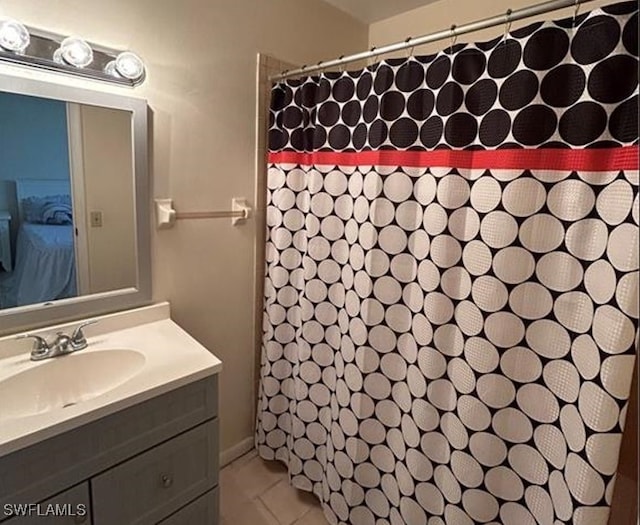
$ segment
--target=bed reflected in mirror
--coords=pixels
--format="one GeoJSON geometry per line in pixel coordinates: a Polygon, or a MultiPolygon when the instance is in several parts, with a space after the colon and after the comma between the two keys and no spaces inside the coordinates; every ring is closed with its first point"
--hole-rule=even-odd
{"type": "Polygon", "coordinates": [[[137,281],[135,205],[133,165],[132,114],[128,111],[0,91],[0,307],[4,309],[51,302],[62,299],[136,287],[137,281]]]}

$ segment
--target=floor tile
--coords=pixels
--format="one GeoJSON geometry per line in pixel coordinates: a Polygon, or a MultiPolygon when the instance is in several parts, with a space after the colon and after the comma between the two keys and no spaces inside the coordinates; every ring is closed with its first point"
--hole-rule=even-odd
{"type": "Polygon", "coordinates": [[[233,515],[224,517],[224,522],[230,525],[279,525],[278,521],[259,499],[255,499],[244,506],[244,508],[234,513],[233,515]]]}
{"type": "Polygon", "coordinates": [[[243,463],[238,464],[232,463],[230,468],[235,480],[248,498],[252,499],[262,494],[277,483],[284,479],[288,479],[287,470],[280,462],[274,461],[266,461],[256,456],[243,463]]]}
{"type": "Polygon", "coordinates": [[[286,467],[278,461],[265,461],[253,450],[222,469],[220,475],[221,497],[221,525],[327,525],[318,501],[314,495],[294,488],[290,485],[286,467]]]}
{"type": "Polygon", "coordinates": [[[310,509],[309,511],[296,521],[294,525],[328,525],[328,522],[324,516],[323,512],[320,506],[318,506],[310,509]]]}
{"type": "Polygon", "coordinates": [[[274,516],[259,498],[254,499],[254,503],[259,514],[269,525],[278,525],[278,520],[274,516]]]}
{"type": "Polygon", "coordinates": [[[259,497],[272,514],[276,516],[280,525],[290,525],[307,513],[317,500],[312,494],[298,490],[290,485],[288,479],[283,479],[265,492],[259,497]]]}
{"type": "Polygon", "coordinates": [[[246,507],[250,502],[250,498],[248,498],[242,488],[236,480],[232,469],[227,467],[220,471],[220,515],[225,518],[236,514],[246,507]]]}

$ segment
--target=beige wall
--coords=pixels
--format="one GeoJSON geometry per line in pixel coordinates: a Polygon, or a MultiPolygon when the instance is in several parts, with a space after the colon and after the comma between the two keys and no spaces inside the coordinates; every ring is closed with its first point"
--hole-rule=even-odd
{"type": "MultiPolygon", "coordinates": [[[[293,63],[308,63],[361,50],[367,45],[367,27],[318,0],[58,0],[50,3],[39,0],[3,0],[0,13],[20,19],[26,24],[64,34],[77,34],[102,45],[133,49],[143,57],[148,67],[148,80],[139,88],[129,90],[76,79],[64,83],[147,98],[153,112],[151,149],[154,196],[173,198],[177,210],[230,210],[231,197],[255,198],[256,59],[259,51],[293,63]]],[[[171,301],[174,319],[224,361],[221,379],[221,448],[229,449],[252,439],[253,374],[254,366],[253,306],[255,221],[233,228],[229,219],[205,221],[181,221],[172,229],[153,233],[154,299],[171,301]]],[[[62,78],[38,72],[39,78],[62,78]]]]}
{"type": "MultiPolygon", "coordinates": [[[[405,40],[409,36],[415,37],[450,28],[452,24],[460,25],[505,13],[509,9],[515,10],[540,2],[536,0],[440,0],[420,8],[371,24],[369,28],[369,47],[377,46],[405,40]]],[[[485,41],[504,33],[504,26],[460,36],[456,42],[485,41]]],[[[574,12],[574,8],[568,8],[552,13],[512,23],[512,29],[526,25],[538,20],[547,20],[551,18],[572,17],[574,12]]],[[[428,54],[439,51],[448,45],[448,41],[441,41],[416,48],[415,54],[428,54]]],[[[596,0],[580,7],[580,12],[585,12],[613,2],[615,0],[596,0]]],[[[401,51],[400,56],[407,53],[401,51]]]]}
{"type": "Polygon", "coordinates": [[[81,105],[80,110],[81,118],[84,191],[85,230],[87,234],[88,294],[136,286],[136,273],[134,215],[131,116],[129,112],[86,105],[81,105]],[[94,211],[102,212],[102,227],[91,227],[90,214],[94,211]]]}

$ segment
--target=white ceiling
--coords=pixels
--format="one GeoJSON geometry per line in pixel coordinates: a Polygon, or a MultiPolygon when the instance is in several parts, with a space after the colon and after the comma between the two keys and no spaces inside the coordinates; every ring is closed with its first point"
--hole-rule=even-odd
{"type": "Polygon", "coordinates": [[[362,22],[368,24],[405,12],[430,3],[437,0],[325,0],[326,2],[351,15],[362,22]]]}

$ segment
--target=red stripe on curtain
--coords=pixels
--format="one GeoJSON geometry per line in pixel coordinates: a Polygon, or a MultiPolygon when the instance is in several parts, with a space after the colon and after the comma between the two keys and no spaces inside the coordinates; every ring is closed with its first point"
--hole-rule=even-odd
{"type": "Polygon", "coordinates": [[[454,150],[416,151],[392,151],[388,150],[355,152],[269,152],[268,162],[275,164],[363,166],[447,167],[471,169],[517,169],[602,171],[639,169],[639,146],[633,146],[607,149],[584,149],[580,150],[558,149],[523,149],[476,151],[454,150]]]}

